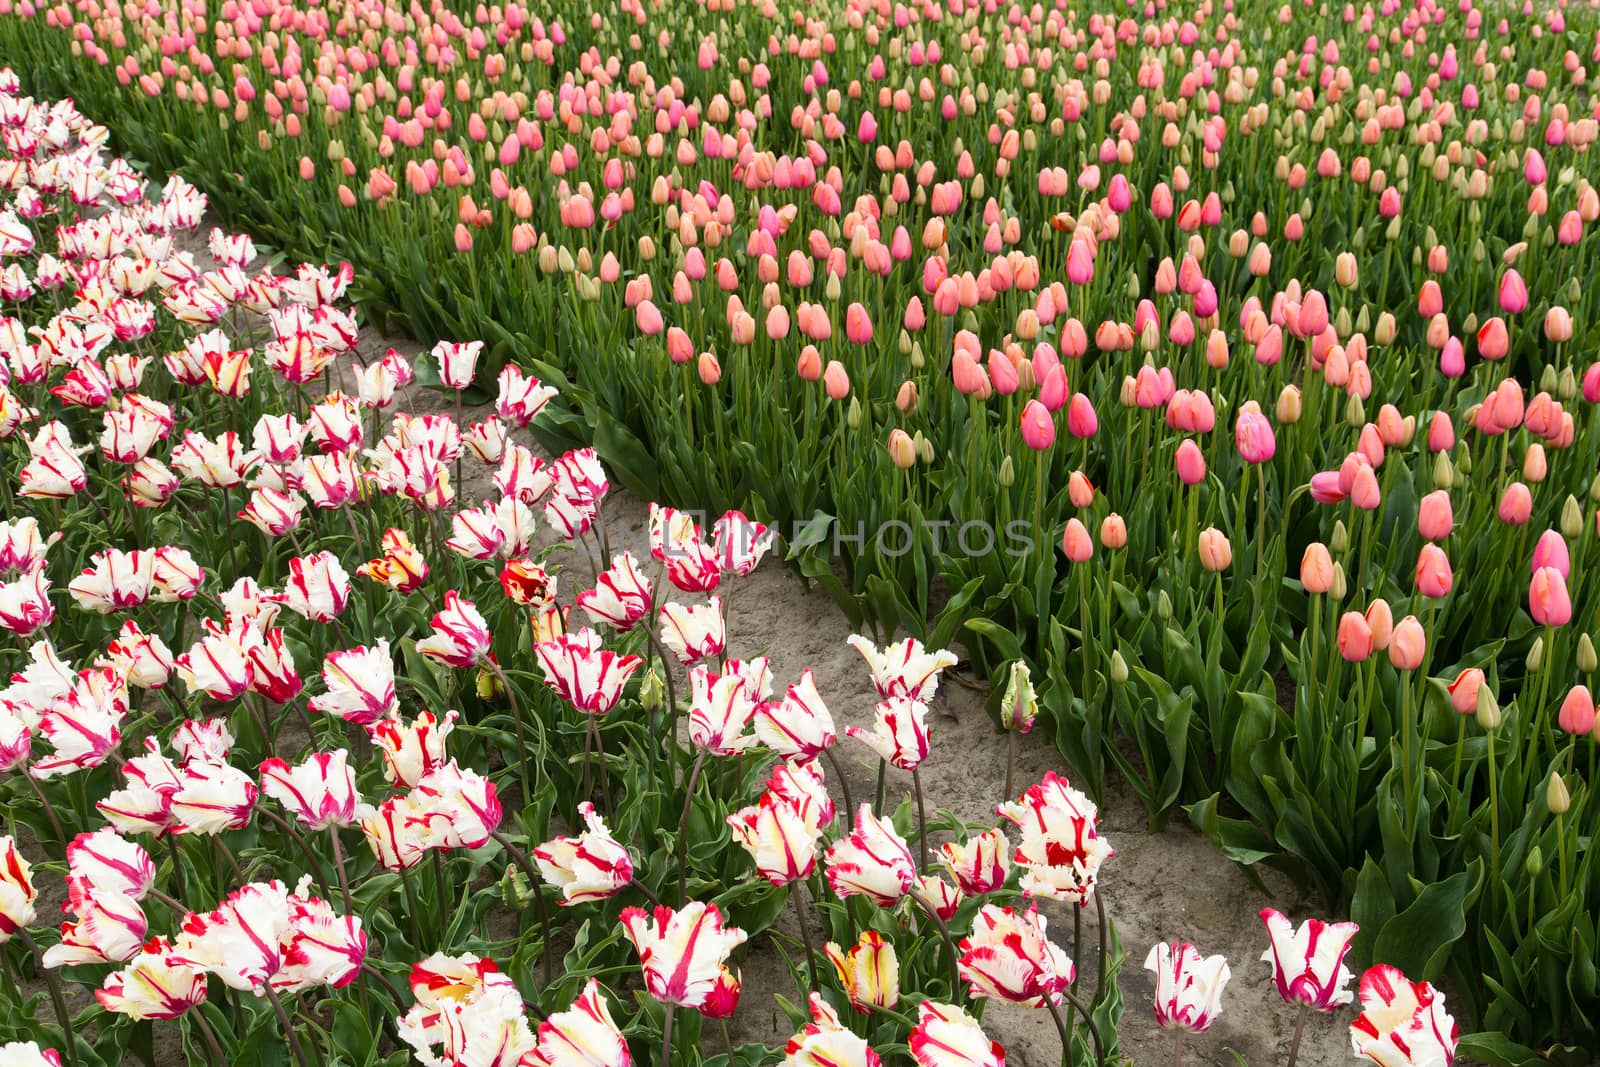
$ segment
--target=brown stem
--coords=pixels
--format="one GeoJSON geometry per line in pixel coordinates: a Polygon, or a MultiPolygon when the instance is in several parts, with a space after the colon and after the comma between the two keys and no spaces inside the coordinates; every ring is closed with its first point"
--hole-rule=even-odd
{"type": "Polygon", "coordinates": [[[679,872],[679,906],[683,905],[687,898],[686,884],[687,880],[687,833],[695,788],[709,753],[703,749],[697,756],[686,784],[684,807],[681,817],[677,845],[679,872]]]}
{"type": "Polygon", "coordinates": [[[544,881],[538,869],[523,851],[498,830],[492,830],[489,835],[502,846],[530,879],[541,929],[541,936],[543,941],[542,962],[546,986],[553,983],[553,946],[551,940],[551,925],[547,906],[542,893],[544,881]]]}
{"type": "Polygon", "coordinates": [[[854,817],[855,809],[847,778],[831,746],[823,750],[823,755],[828,761],[830,766],[839,782],[843,795],[844,802],[842,815],[847,826],[854,817]]]}
{"type": "Polygon", "coordinates": [[[25,928],[20,927],[15,931],[15,935],[33,956],[45,980],[49,993],[63,1036],[63,1048],[69,1067],[77,1067],[78,1063],[74,1030],[65,1002],[57,972],[44,966],[42,954],[37,944],[25,928]]]}
{"type": "Polygon", "coordinates": [[[285,1034],[296,1061],[301,1067],[311,1067],[311,1063],[300,1042],[299,1037],[291,1022],[279,996],[273,988],[270,979],[263,984],[264,993],[272,1007],[285,1034]]]}
{"type": "Polygon", "coordinates": [[[1286,1067],[1293,1067],[1297,1059],[1309,1008],[1309,1004],[1301,1003],[1288,1054],[1286,1067]]]}
{"type": "Polygon", "coordinates": [[[204,1043],[207,1047],[208,1057],[213,1067],[227,1067],[228,1059],[222,1049],[215,1033],[197,1005],[187,1015],[192,1018],[200,1032],[204,1043]]]}
{"type": "Polygon", "coordinates": [[[947,924],[939,914],[937,909],[929,899],[919,892],[913,891],[910,896],[936,925],[944,943],[951,987],[950,995],[952,999],[956,998],[960,989],[960,979],[957,950],[947,924]]]}
{"type": "Polygon", "coordinates": [[[811,993],[816,994],[819,990],[816,954],[809,923],[806,904],[806,887],[803,879],[797,879],[792,883],[798,922],[806,954],[811,993]]]}

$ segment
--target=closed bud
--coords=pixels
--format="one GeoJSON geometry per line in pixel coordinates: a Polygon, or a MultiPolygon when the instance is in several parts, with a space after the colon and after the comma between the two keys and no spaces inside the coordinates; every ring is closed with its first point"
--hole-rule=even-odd
{"type": "Polygon", "coordinates": [[[1330,550],[1336,554],[1344,554],[1349,548],[1349,533],[1343,519],[1337,519],[1329,541],[1330,550]]]}
{"type": "Polygon", "coordinates": [[[1544,864],[1541,846],[1535,845],[1530,851],[1525,862],[1525,868],[1528,875],[1533,878],[1537,878],[1543,872],[1544,864]]]}
{"type": "Polygon", "coordinates": [[[887,442],[887,450],[894,465],[901,470],[912,468],[916,461],[916,448],[912,438],[902,429],[896,428],[890,431],[887,442]]]}
{"type": "Polygon", "coordinates": [[[931,438],[924,437],[919,434],[916,440],[918,455],[921,462],[925,464],[932,464],[937,456],[931,438]]]}
{"type": "Polygon", "coordinates": [[[1463,475],[1471,475],[1473,468],[1470,448],[1463,442],[1458,456],[1455,462],[1456,470],[1463,475]]]}
{"type": "Polygon", "coordinates": [[[1292,425],[1300,420],[1302,412],[1302,399],[1300,391],[1296,386],[1290,384],[1284,386],[1277,399],[1275,407],[1275,414],[1278,422],[1283,425],[1292,425]]]}
{"type": "Polygon", "coordinates": [[[1374,341],[1380,345],[1388,345],[1393,342],[1397,331],[1396,321],[1392,313],[1384,311],[1379,313],[1374,330],[1374,341]]]}
{"type": "Polygon", "coordinates": [[[920,370],[925,366],[926,359],[919,341],[913,343],[910,354],[910,361],[913,368],[920,370]]]}
{"type": "Polygon", "coordinates": [[[1440,451],[1435,454],[1433,466],[1433,484],[1437,490],[1448,490],[1453,487],[1455,473],[1448,452],[1440,451]]]}
{"type": "Polygon", "coordinates": [[[1578,386],[1576,376],[1572,367],[1568,366],[1562,370],[1557,380],[1556,393],[1563,400],[1570,400],[1576,395],[1578,386]]]}
{"type": "Polygon", "coordinates": [[[1348,397],[1345,409],[1346,422],[1352,427],[1359,429],[1365,425],[1366,421],[1364,403],[1359,393],[1351,393],[1348,397]]]}
{"type": "Polygon", "coordinates": [[[1564,537],[1570,541],[1575,541],[1582,535],[1584,526],[1584,518],[1582,509],[1574,495],[1568,494],[1563,504],[1559,521],[1559,527],[1564,537]]]}
{"type": "Polygon", "coordinates": [[[647,711],[653,711],[659,709],[664,702],[665,690],[664,681],[653,665],[643,676],[639,690],[639,700],[643,708],[647,711]]]}
{"type": "Polygon", "coordinates": [[[533,903],[535,891],[522,869],[516,864],[508,864],[497,886],[502,900],[507,906],[519,911],[523,910],[533,903]]]}
{"type": "Polygon", "coordinates": [[[1544,651],[1544,637],[1541,635],[1536,637],[1529,650],[1525,659],[1525,668],[1531,674],[1540,670],[1544,651]]]}
{"type": "Polygon", "coordinates": [[[1476,714],[1476,720],[1480,728],[1489,732],[1497,730],[1503,721],[1503,716],[1498,702],[1489,685],[1483,685],[1478,690],[1476,714]]]}
{"type": "Polygon", "coordinates": [[[999,473],[999,485],[1004,488],[1009,488],[1015,483],[1015,475],[1012,457],[1008,455],[1003,458],[999,473]]]}
{"type": "Polygon", "coordinates": [[[1333,572],[1327,595],[1334,601],[1340,601],[1344,599],[1348,591],[1347,578],[1341,562],[1335,562],[1333,572]]]}
{"type": "Polygon", "coordinates": [[[1158,592],[1157,607],[1157,612],[1158,616],[1163,622],[1171,619],[1173,611],[1172,603],[1166,591],[1163,589],[1158,592]]]}
{"type": "Polygon", "coordinates": [[[1600,669],[1600,659],[1597,655],[1595,646],[1589,634],[1585,632],[1580,635],[1575,656],[1575,664],[1580,672],[1588,674],[1600,669]]]}
{"type": "Polygon", "coordinates": [[[1118,685],[1127,683],[1129,676],[1129,668],[1119,649],[1114,649],[1112,653],[1110,671],[1111,680],[1118,685]]]}
{"type": "Polygon", "coordinates": [[[1569,810],[1571,802],[1570,794],[1560,773],[1556,771],[1552,771],[1547,785],[1546,798],[1547,807],[1553,815],[1563,815],[1569,810]]]}

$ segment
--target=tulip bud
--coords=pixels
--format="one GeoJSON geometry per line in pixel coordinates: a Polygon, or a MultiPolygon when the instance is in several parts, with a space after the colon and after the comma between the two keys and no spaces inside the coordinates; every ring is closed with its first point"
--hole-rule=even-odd
{"type": "Polygon", "coordinates": [[[653,665],[643,676],[639,690],[639,699],[641,704],[646,711],[653,711],[661,707],[664,701],[665,689],[663,679],[653,665]]]}
{"type": "Polygon", "coordinates": [[[999,485],[1004,488],[1009,488],[1015,483],[1015,475],[1012,457],[1008,455],[1003,458],[998,477],[999,485]]]}
{"type": "Polygon", "coordinates": [[[1379,314],[1377,322],[1373,332],[1375,343],[1386,346],[1393,342],[1397,331],[1396,321],[1392,313],[1385,311],[1379,314]]]}
{"type": "Polygon", "coordinates": [[[1275,413],[1278,422],[1283,425],[1292,425],[1299,421],[1302,413],[1302,399],[1300,391],[1296,386],[1291,384],[1285,386],[1280,393],[1275,406],[1275,413]]]}
{"type": "Polygon", "coordinates": [[[1127,683],[1129,676],[1129,667],[1119,650],[1114,649],[1112,653],[1110,671],[1111,680],[1118,685],[1127,683]]]}
{"type": "Polygon", "coordinates": [[[1504,718],[1497,700],[1489,685],[1482,685],[1478,691],[1476,714],[1476,721],[1481,729],[1491,732],[1499,728],[1504,718]]]}
{"type": "Polygon", "coordinates": [[[1460,452],[1455,462],[1456,470],[1463,475],[1471,475],[1473,467],[1470,449],[1463,441],[1460,452]]]}
{"type": "Polygon", "coordinates": [[[1544,649],[1544,638],[1541,634],[1533,642],[1525,658],[1525,670],[1531,674],[1540,671],[1544,649]]]}
{"type": "Polygon", "coordinates": [[[916,461],[916,451],[915,446],[911,438],[903,429],[895,428],[888,434],[887,449],[892,462],[898,468],[903,470],[912,467],[916,461]]]}
{"type": "Polygon", "coordinates": [[[1344,599],[1348,591],[1347,579],[1342,563],[1335,562],[1333,570],[1333,575],[1327,595],[1336,602],[1344,599]]]}
{"type": "Polygon", "coordinates": [[[1449,490],[1454,484],[1454,469],[1447,452],[1441,451],[1435,454],[1433,466],[1433,484],[1437,490],[1449,490]]]}
{"type": "Polygon", "coordinates": [[[1026,734],[1032,729],[1038,714],[1038,699],[1027,664],[1023,659],[1011,663],[1007,687],[1003,693],[1000,712],[1002,729],[1026,734]]]}
{"type": "Polygon", "coordinates": [[[1173,611],[1172,603],[1165,589],[1163,589],[1158,591],[1157,608],[1158,617],[1163,621],[1167,621],[1171,619],[1173,611]]]}
{"type": "Polygon", "coordinates": [[[1214,527],[1209,527],[1198,534],[1198,555],[1203,568],[1210,572],[1219,572],[1227,569],[1232,563],[1232,547],[1226,535],[1214,527]]]}
{"type": "Polygon", "coordinates": [[[1533,878],[1537,878],[1543,872],[1543,855],[1541,846],[1535,845],[1530,851],[1525,862],[1525,868],[1528,875],[1533,878]]]}
{"type": "Polygon", "coordinates": [[[848,427],[853,430],[858,429],[861,421],[861,408],[858,397],[852,396],[846,415],[846,422],[848,427]]]}
{"type": "Polygon", "coordinates": [[[1600,669],[1600,659],[1597,655],[1595,646],[1589,634],[1585,632],[1580,635],[1575,656],[1575,665],[1579,671],[1588,674],[1600,669]]]}
{"type": "Polygon", "coordinates": [[[1575,541],[1582,535],[1584,524],[1584,517],[1580,506],[1576,498],[1569,493],[1564,502],[1559,521],[1559,526],[1562,533],[1568,540],[1575,541]]]}
{"type": "Polygon", "coordinates": [[[1332,552],[1343,555],[1349,548],[1349,536],[1347,527],[1342,519],[1337,519],[1330,539],[1329,546],[1332,552]]]}
{"type": "Polygon", "coordinates": [[[1547,787],[1546,798],[1547,807],[1553,815],[1563,815],[1569,810],[1571,802],[1570,794],[1560,773],[1552,770],[1547,787]]]}
{"type": "Polygon", "coordinates": [[[1357,393],[1351,393],[1348,398],[1345,409],[1346,422],[1352,427],[1359,429],[1367,423],[1362,397],[1357,393]]]}
{"type": "Polygon", "coordinates": [[[518,910],[522,910],[532,904],[535,891],[526,875],[518,864],[508,864],[498,884],[499,895],[505,904],[518,910]]]}

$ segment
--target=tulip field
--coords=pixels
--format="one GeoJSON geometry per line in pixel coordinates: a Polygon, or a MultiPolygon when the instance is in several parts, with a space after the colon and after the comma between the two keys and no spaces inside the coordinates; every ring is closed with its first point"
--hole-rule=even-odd
{"type": "Polygon", "coordinates": [[[1062,1064],[1124,1064],[1128,1021],[1153,1015],[1175,1063],[1248,981],[1291,1006],[1283,1059],[1334,1027],[1379,1066],[1591,1064],[1600,1045],[1600,650],[1600,296],[1600,97],[1600,0],[1222,0],[422,3],[393,0],[0,0],[0,695],[0,1067],[185,1062],[246,1067],[1003,1066],[1006,1043],[986,1004],[1023,1004],[1052,1020],[1062,1064]],[[1118,861],[1100,809],[1115,792],[1155,828],[1186,823],[1262,885],[1293,885],[1295,898],[1236,902],[1262,920],[1248,959],[1176,940],[1126,945],[1101,879],[1118,861]],[[757,567],[793,567],[843,614],[875,698],[861,727],[809,670],[775,678],[769,650],[741,637],[741,590],[757,567]],[[989,818],[960,818],[922,776],[954,685],[982,691],[997,731],[989,818]],[[741,968],[759,955],[794,979],[771,1004],[741,1000],[741,968]],[[749,1013],[783,1013],[788,1044],[746,1039],[749,1013]],[[1051,742],[1070,773],[1019,774],[1051,742]],[[653,503],[630,539],[617,491],[653,503]],[[391,331],[419,347],[373,349],[391,331]]]}

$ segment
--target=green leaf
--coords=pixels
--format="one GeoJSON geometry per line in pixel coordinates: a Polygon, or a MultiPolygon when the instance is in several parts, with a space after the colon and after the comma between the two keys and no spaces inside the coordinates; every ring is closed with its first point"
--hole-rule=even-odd
{"type": "Polygon", "coordinates": [[[1442,881],[1425,886],[1411,905],[1384,924],[1374,944],[1374,960],[1392,964],[1415,979],[1432,980],[1440,974],[1450,947],[1466,930],[1466,905],[1476,890],[1478,865],[1475,861],[1470,871],[1462,871],[1442,881]]]}

